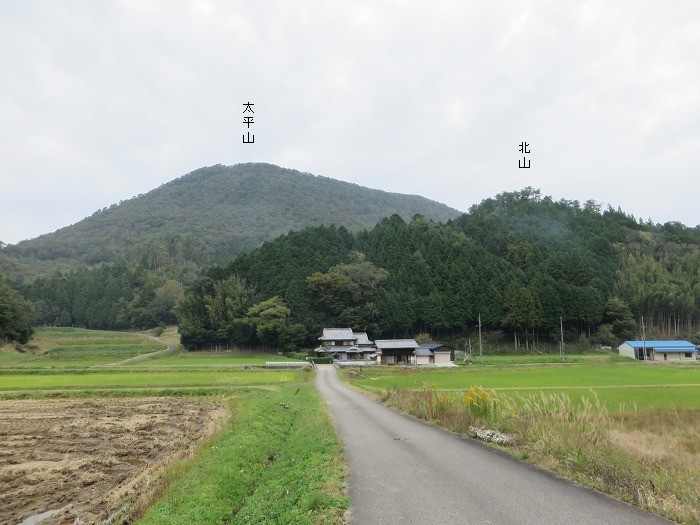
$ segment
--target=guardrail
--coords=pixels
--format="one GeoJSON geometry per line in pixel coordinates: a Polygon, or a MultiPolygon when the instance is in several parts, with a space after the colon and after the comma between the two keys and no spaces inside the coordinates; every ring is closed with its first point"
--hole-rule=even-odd
{"type": "Polygon", "coordinates": [[[269,361],[265,363],[265,367],[272,368],[303,368],[312,366],[312,364],[308,362],[297,362],[291,361],[279,362],[269,361]]]}
{"type": "Polygon", "coordinates": [[[334,366],[339,369],[343,367],[355,367],[376,366],[378,363],[374,360],[349,360],[347,361],[335,361],[334,366]]]}

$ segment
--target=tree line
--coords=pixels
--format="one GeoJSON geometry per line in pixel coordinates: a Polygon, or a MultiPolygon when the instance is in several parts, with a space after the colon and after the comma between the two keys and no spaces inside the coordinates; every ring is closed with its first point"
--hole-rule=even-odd
{"type": "Polygon", "coordinates": [[[408,221],[395,214],[380,221],[374,228],[353,233],[344,227],[318,226],[290,232],[221,264],[203,270],[197,278],[160,267],[162,257],[177,257],[177,248],[138,262],[122,262],[39,277],[23,293],[32,306],[35,321],[42,324],[73,325],[105,329],[142,328],[178,322],[183,342],[192,348],[229,344],[274,346],[287,349],[312,346],[324,326],[345,326],[368,331],[372,337],[403,337],[426,332],[442,338],[459,335],[476,325],[479,316],[486,331],[501,332],[515,344],[522,346],[558,340],[561,324],[568,340],[581,339],[608,346],[638,335],[642,316],[649,334],[694,337],[700,330],[700,230],[675,223],[655,225],[610,208],[603,210],[596,202],[556,201],[529,187],[519,192],[504,193],[472,207],[469,212],[450,222],[436,222],[417,215],[408,221]]]}
{"type": "Polygon", "coordinates": [[[381,221],[376,227],[353,234],[343,228],[321,226],[287,234],[231,261],[228,265],[212,267],[187,290],[177,314],[184,343],[196,346],[234,342],[245,344],[260,342],[249,309],[271,299],[286,313],[278,317],[277,340],[268,338],[265,343],[284,346],[312,345],[323,326],[346,326],[368,331],[375,337],[407,336],[424,331],[439,336],[453,336],[476,324],[479,315],[485,329],[505,331],[516,344],[535,344],[539,341],[558,340],[561,324],[568,339],[582,339],[601,344],[615,344],[624,339],[637,337],[641,315],[648,316],[647,328],[674,327],[673,335],[692,335],[698,328],[700,289],[698,285],[699,231],[679,225],[656,226],[638,221],[618,210],[603,210],[595,202],[555,201],[528,187],[524,191],[502,194],[473,207],[470,212],[449,223],[434,222],[417,215],[409,222],[395,215],[381,221]],[[234,279],[238,293],[231,295],[223,284],[234,279]],[[232,296],[237,308],[227,307],[232,296]]]}

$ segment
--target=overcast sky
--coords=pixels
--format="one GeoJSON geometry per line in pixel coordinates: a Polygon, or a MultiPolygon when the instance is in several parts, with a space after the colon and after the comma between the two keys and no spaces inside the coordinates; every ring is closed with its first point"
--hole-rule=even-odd
{"type": "Polygon", "coordinates": [[[461,210],[499,193],[532,186],[557,199],[597,200],[658,223],[676,219],[692,227],[700,223],[700,6],[698,0],[648,1],[369,1],[107,1],[7,0],[0,3],[0,240],[11,244],[76,222],[98,209],[145,192],[202,166],[256,161],[265,162],[389,191],[422,195],[461,210]],[[244,144],[243,103],[254,102],[253,144],[244,144]],[[529,155],[518,152],[522,141],[529,142],[529,155]],[[524,156],[531,168],[518,168],[524,156]]]}

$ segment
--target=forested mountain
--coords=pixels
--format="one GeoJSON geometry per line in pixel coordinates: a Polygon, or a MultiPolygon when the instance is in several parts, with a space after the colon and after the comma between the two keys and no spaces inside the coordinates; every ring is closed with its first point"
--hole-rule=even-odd
{"type": "Polygon", "coordinates": [[[341,181],[266,164],[251,163],[232,166],[218,165],[199,169],[147,193],[96,212],[90,217],[52,233],[7,247],[2,251],[10,257],[44,261],[59,261],[94,265],[107,262],[126,261],[151,269],[202,265],[229,258],[289,231],[319,224],[344,226],[352,230],[373,227],[381,218],[396,214],[408,219],[417,213],[438,221],[456,218],[461,212],[419,196],[384,192],[341,181]]]}
{"type": "MultiPolygon", "coordinates": [[[[192,210],[191,231],[183,230],[191,254],[181,244],[157,245],[155,228],[149,246],[160,247],[133,259],[56,273],[39,278],[21,290],[34,307],[36,322],[102,328],[143,328],[178,321],[184,342],[191,347],[236,343],[249,345],[263,344],[287,348],[312,345],[323,326],[340,325],[368,331],[372,337],[410,336],[427,331],[437,337],[461,335],[475,326],[480,315],[485,328],[519,345],[558,340],[561,319],[567,339],[610,345],[638,334],[642,316],[650,336],[698,338],[700,331],[700,227],[690,228],[676,222],[659,225],[640,222],[618,209],[602,209],[595,202],[555,201],[528,187],[520,192],[504,193],[472,207],[467,213],[442,223],[419,213],[392,214],[363,229],[354,216],[356,232],[345,226],[319,225],[292,231],[200,272],[196,264],[237,244],[222,244],[198,227],[211,210],[192,210]]],[[[259,207],[284,201],[286,196],[266,195],[260,188],[272,188],[302,200],[301,188],[313,182],[326,188],[320,193],[308,190],[317,206],[316,216],[340,217],[330,209],[369,192],[368,209],[392,211],[381,199],[405,198],[294,172],[286,179],[270,165],[248,165],[231,168],[213,167],[171,183],[167,195],[189,195],[191,181],[215,191],[224,179],[259,207]],[[322,193],[333,193],[333,205],[317,203],[322,193]]],[[[106,218],[124,205],[97,215],[98,223],[112,231],[106,218]]],[[[290,201],[289,216],[301,222],[303,213],[290,201]]],[[[239,208],[254,217],[259,211],[241,201],[239,208]]],[[[4,249],[0,259],[13,259],[4,249]]],[[[263,223],[249,218],[255,228],[263,223]]],[[[158,205],[167,208],[167,198],[158,205]]]]}
{"type": "Polygon", "coordinates": [[[487,329],[504,331],[511,340],[527,344],[558,338],[560,317],[569,340],[581,338],[609,345],[637,335],[639,321],[643,315],[649,331],[670,336],[696,337],[700,329],[700,228],[691,229],[676,223],[662,225],[642,224],[620,211],[602,210],[594,202],[554,201],[529,187],[521,192],[505,193],[481,203],[453,222],[439,223],[418,216],[407,222],[397,215],[383,219],[375,228],[354,234],[343,228],[316,227],[285,235],[237,258],[224,267],[214,267],[189,287],[177,310],[183,342],[192,346],[231,343],[254,344],[259,342],[286,347],[312,344],[323,326],[340,325],[368,331],[374,337],[404,336],[426,331],[435,335],[459,333],[476,324],[479,315],[487,329]]]}

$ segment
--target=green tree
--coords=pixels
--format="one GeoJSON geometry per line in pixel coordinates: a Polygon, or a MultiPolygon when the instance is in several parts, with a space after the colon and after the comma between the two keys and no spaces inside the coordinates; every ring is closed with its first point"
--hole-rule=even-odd
{"type": "Polygon", "coordinates": [[[628,305],[623,300],[618,297],[612,297],[606,302],[605,309],[604,322],[610,325],[612,333],[620,340],[628,340],[635,337],[637,326],[633,318],[628,305]]]}
{"type": "Polygon", "coordinates": [[[5,283],[4,277],[0,275],[0,341],[16,341],[23,344],[28,342],[33,332],[33,328],[31,322],[31,307],[19,294],[5,283]]]}
{"type": "Polygon", "coordinates": [[[246,318],[251,325],[255,327],[255,332],[260,342],[266,345],[275,347],[280,345],[287,333],[288,321],[291,312],[282,299],[278,295],[254,305],[247,311],[246,318]]]}
{"type": "Polygon", "coordinates": [[[375,321],[377,316],[377,310],[372,303],[384,290],[389,274],[387,270],[379,268],[369,261],[364,260],[364,256],[355,255],[356,262],[339,264],[332,267],[327,273],[315,272],[306,279],[309,287],[320,302],[348,323],[352,322],[351,327],[366,329],[367,325],[375,321]]]}

